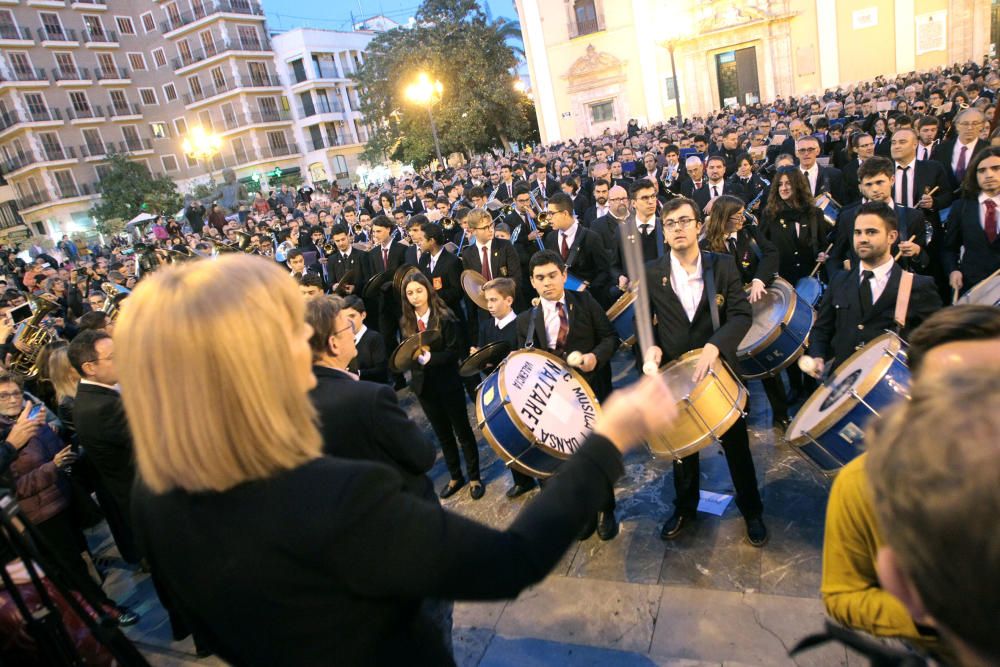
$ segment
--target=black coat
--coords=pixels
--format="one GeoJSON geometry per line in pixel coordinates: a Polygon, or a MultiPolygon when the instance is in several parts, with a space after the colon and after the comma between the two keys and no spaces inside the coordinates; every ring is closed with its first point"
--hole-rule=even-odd
{"type": "Polygon", "coordinates": [[[422,615],[421,598],[479,600],[512,598],[547,575],[606,501],[612,484],[623,474],[622,457],[608,440],[592,435],[532,502],[525,506],[506,531],[498,531],[405,492],[399,473],[384,464],[323,457],[266,479],[246,482],[221,493],[187,493],[180,490],[156,496],[146,489],[137,490],[137,519],[152,568],[159,573],[197,635],[206,639],[225,662],[246,666],[311,665],[454,665],[450,646],[445,648],[440,630],[422,615]]]}
{"type": "Polygon", "coordinates": [[[609,213],[594,220],[588,229],[593,232],[597,233],[608,255],[611,266],[611,278],[613,283],[618,281],[614,274],[614,265],[617,259],[619,252],[618,243],[619,231],[618,233],[619,220],[609,213]]]}
{"type": "MultiPolygon", "coordinates": [[[[898,226],[898,240],[893,245],[890,251],[894,257],[898,251],[899,241],[907,241],[912,236],[916,236],[914,242],[921,246],[923,250],[916,258],[900,258],[899,262],[904,270],[926,273],[930,265],[931,259],[927,247],[927,221],[922,210],[909,208],[894,204],[898,226]]],[[[858,202],[852,206],[842,209],[835,228],[834,245],[826,264],[828,276],[845,270],[844,261],[849,259],[851,268],[857,267],[858,257],[853,245],[854,223],[862,202],[858,202]]]]}
{"type": "MultiPolygon", "coordinates": [[[[760,280],[765,286],[769,286],[778,275],[779,261],[779,254],[776,246],[763,236],[758,226],[746,225],[737,234],[735,256],[728,246],[728,240],[726,253],[733,256],[740,274],[741,280],[745,286],[755,279],[760,280]]],[[[707,250],[705,241],[702,241],[702,248],[707,250]]]]}
{"type": "MultiPolygon", "coordinates": [[[[611,272],[612,284],[616,287],[620,276],[627,275],[627,267],[624,258],[622,234],[624,230],[638,230],[635,213],[631,212],[624,223],[615,227],[615,250],[612,259],[611,272]]],[[[642,239],[644,264],[664,255],[666,251],[662,222],[659,216],[653,217],[654,225],[652,234],[642,239]]],[[[637,276],[627,276],[634,280],[637,276]]]]}
{"type": "MultiPolygon", "coordinates": [[[[948,181],[951,192],[954,196],[958,197],[961,184],[960,180],[956,176],[952,166],[952,158],[957,139],[957,137],[946,141],[943,141],[936,146],[932,152],[931,159],[938,162],[943,165],[948,181]]],[[[989,142],[977,139],[971,154],[967,156],[966,167],[970,164],[975,154],[989,146],[989,142]]]]}
{"type": "Polygon", "coordinates": [[[528,267],[531,257],[539,250],[539,246],[536,240],[529,239],[529,235],[532,230],[530,225],[517,211],[513,211],[504,218],[504,222],[510,227],[511,235],[511,239],[521,263],[522,275],[528,277],[528,267]]]}
{"type": "Polygon", "coordinates": [[[362,380],[378,383],[388,383],[387,351],[384,338],[379,332],[367,327],[365,332],[356,345],[357,355],[352,363],[352,368],[356,368],[362,380]]]}
{"type": "Polygon", "coordinates": [[[861,201],[862,197],[859,186],[858,172],[860,165],[859,160],[855,157],[845,163],[842,170],[845,194],[845,201],[839,202],[842,206],[847,206],[861,201]]]}
{"type": "Polygon", "coordinates": [[[341,281],[348,272],[353,272],[355,286],[363,287],[365,277],[370,275],[367,265],[368,258],[366,254],[352,247],[346,260],[339,251],[335,251],[328,259],[328,273],[333,284],[341,281]]]}
{"type": "Polygon", "coordinates": [[[961,271],[963,278],[963,290],[967,290],[1000,268],[1000,235],[990,245],[980,219],[980,205],[977,198],[962,198],[953,203],[946,227],[946,234],[942,258],[946,274],[956,270],[961,271]],[[960,253],[964,247],[964,255],[960,253]]]}
{"type": "MultiPolygon", "coordinates": [[[[911,166],[913,170],[911,177],[915,178],[913,189],[914,207],[918,203],[921,196],[926,192],[937,189],[932,196],[934,204],[932,211],[934,211],[933,220],[937,222],[937,212],[945,209],[950,205],[953,199],[953,195],[950,187],[946,170],[939,162],[933,160],[925,161],[915,160],[911,166]]],[[[902,187],[899,179],[897,176],[895,187],[902,187]]]]}
{"type": "MultiPolygon", "coordinates": [[[[618,337],[604,309],[589,293],[565,291],[565,296],[569,325],[564,354],[577,351],[583,354],[592,353],[598,358],[597,368],[589,373],[581,373],[594,391],[599,401],[606,399],[611,390],[611,371],[610,360],[618,346],[618,337]]],[[[533,317],[535,322],[532,343],[537,348],[551,352],[544,322],[544,309],[540,305],[517,315],[518,347],[523,347],[527,341],[529,323],[533,317]]]]}
{"type": "MultiPolygon", "coordinates": [[[[611,305],[607,302],[610,283],[610,262],[605,245],[598,233],[578,225],[573,245],[580,247],[574,258],[572,246],[569,257],[572,261],[572,266],[567,266],[567,270],[575,276],[590,283],[589,289],[600,304],[606,308],[611,305]]],[[[560,253],[561,247],[560,232],[553,230],[545,236],[545,248],[560,253]]]]}
{"type": "MultiPolygon", "coordinates": [[[[697,203],[700,210],[704,211],[706,206],[712,198],[712,185],[707,179],[703,181],[703,186],[692,191],[691,198],[697,203]]],[[[735,196],[743,200],[744,188],[736,187],[730,180],[725,180],[720,184],[715,185],[719,191],[720,196],[724,194],[735,196]]]]}
{"type": "Polygon", "coordinates": [[[703,289],[702,298],[695,313],[694,319],[690,321],[671,285],[671,262],[669,253],[646,264],[646,280],[649,287],[652,312],[657,320],[655,331],[657,342],[663,352],[663,363],[676,359],[689,351],[701,348],[710,343],[718,347],[721,356],[735,372],[737,368],[736,350],[752,324],[752,310],[734,259],[728,254],[702,252],[702,270],[710,263],[714,275],[716,294],[722,296],[723,302],[718,308],[720,324],[719,330],[714,330],[708,301],[708,289],[703,289]]]}
{"type": "MultiPolygon", "coordinates": [[[[894,329],[894,316],[902,269],[894,264],[885,288],[866,317],[861,317],[860,286],[860,276],[858,267],[849,272],[840,272],[834,276],[820,303],[817,318],[809,338],[809,356],[833,359],[835,366],[840,364],[858,349],[887,330],[894,329]]],[[[932,278],[915,274],[906,320],[906,326],[901,334],[905,339],[910,331],[941,307],[941,301],[932,278]]]]}
{"type": "Polygon", "coordinates": [[[811,205],[806,211],[787,209],[771,218],[765,216],[762,220],[762,231],[764,236],[778,248],[779,256],[779,275],[793,285],[801,278],[810,274],[814,268],[817,254],[825,249],[828,244],[827,237],[830,229],[820,210],[811,205]],[[796,236],[795,221],[800,222],[800,234],[796,236]]]}
{"type": "Polygon", "coordinates": [[[431,393],[446,394],[450,392],[462,393],[462,383],[458,371],[459,360],[467,358],[469,347],[465,341],[464,327],[455,319],[443,318],[436,324],[431,320],[431,328],[438,326],[441,330],[441,337],[430,345],[431,358],[426,365],[414,364],[411,369],[411,379],[410,386],[414,393],[420,396],[431,393]]]}
{"type": "MultiPolygon", "coordinates": [[[[490,247],[490,269],[492,278],[507,277],[512,279],[520,286],[522,279],[521,263],[517,251],[511,242],[503,239],[493,238],[490,247]]],[[[474,242],[462,249],[461,258],[463,268],[482,273],[482,259],[478,245],[474,242]]]]}
{"type": "Polygon", "coordinates": [[[827,193],[835,199],[838,203],[842,204],[846,197],[842,172],[834,167],[819,166],[816,182],[816,186],[812,195],[816,196],[822,193],[827,193]]]}
{"type": "Polygon", "coordinates": [[[461,315],[461,303],[464,293],[461,286],[462,263],[455,255],[446,250],[441,250],[432,272],[430,267],[431,257],[430,253],[423,253],[420,259],[419,268],[430,281],[438,294],[456,315],[461,315]]]}
{"type": "Polygon", "coordinates": [[[561,191],[559,182],[549,175],[547,175],[544,190],[541,197],[539,197],[540,192],[542,189],[537,181],[533,176],[528,182],[528,186],[533,192],[534,197],[537,199],[544,199],[546,200],[555,194],[561,191]]]}
{"type": "Polygon", "coordinates": [[[355,381],[342,371],[314,365],[313,372],[317,379],[317,385],[310,393],[310,398],[318,413],[325,454],[336,457],[385,463],[396,470],[404,480],[404,487],[413,494],[429,500],[437,500],[427,474],[436,460],[436,448],[425,438],[422,430],[411,420],[400,406],[392,388],[387,385],[364,381],[355,381]]]}
{"type": "Polygon", "coordinates": [[[132,486],[136,475],[132,440],[120,394],[112,389],[80,382],[73,410],[74,422],[80,445],[97,470],[103,484],[114,499],[122,514],[128,518],[131,505],[132,486]]]}

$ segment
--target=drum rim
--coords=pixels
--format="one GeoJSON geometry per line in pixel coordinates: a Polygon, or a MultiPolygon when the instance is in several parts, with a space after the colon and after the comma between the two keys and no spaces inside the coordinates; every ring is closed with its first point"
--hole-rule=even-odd
{"type": "MultiPolygon", "coordinates": [[[[871,371],[856,388],[855,391],[863,400],[885,376],[891,366],[895,356],[884,355],[873,367],[871,371]]],[[[816,424],[811,430],[812,433],[824,434],[853,410],[859,402],[858,399],[848,396],[844,401],[816,424]]],[[[820,400],[820,387],[802,404],[795,418],[789,424],[784,439],[791,445],[797,447],[813,441],[803,429],[803,435],[792,439],[787,438],[787,433],[792,432],[798,424],[800,417],[805,414],[808,409],[820,400]]],[[[870,341],[842,362],[841,366],[846,367],[875,343],[884,340],[895,340],[898,348],[895,352],[901,352],[905,350],[905,342],[897,335],[891,332],[886,332],[870,341]]]]}
{"type": "MultiPolygon", "coordinates": [[[[661,375],[669,369],[699,355],[704,348],[696,348],[698,349],[688,351],[679,357],[667,363],[658,370],[661,375]]],[[[730,373],[739,385],[742,391],[748,391],[742,380],[742,376],[738,373],[728,364],[724,358],[720,355],[717,359],[730,373]]],[[[707,375],[695,385],[689,393],[677,400],[678,401],[694,396],[704,390],[703,385],[710,376],[707,375]]]]}
{"type": "MultiPolygon", "coordinates": [[[[505,411],[517,431],[534,447],[538,447],[555,458],[567,461],[572,454],[564,454],[539,443],[532,432],[524,424],[513,407],[503,381],[507,363],[515,355],[527,352],[539,354],[564,366],[580,384],[595,407],[595,418],[601,416],[601,406],[589,384],[576,369],[569,366],[563,359],[552,353],[532,347],[526,347],[511,351],[490,376],[497,374],[496,386],[505,411]]],[[[480,396],[487,381],[483,381],[477,392],[475,401],[477,421],[484,436],[488,443],[501,458],[508,457],[504,460],[507,467],[520,466],[523,471],[533,475],[546,478],[554,474],[532,469],[513,457],[499,442],[489,429],[489,425],[482,413],[480,396]]]]}
{"type": "Polygon", "coordinates": [[[638,291],[630,286],[626,290],[606,312],[609,321],[613,321],[622,315],[626,311],[628,307],[635,303],[638,297],[638,291]]]}
{"type": "MultiPolygon", "coordinates": [[[[795,313],[798,303],[799,297],[793,286],[783,279],[778,276],[766,289],[776,285],[782,285],[786,286],[791,296],[789,303],[789,307],[784,317],[766,337],[743,352],[737,349],[737,360],[739,361],[752,356],[763,348],[769,346],[781,337],[783,331],[783,327],[790,323],[795,313]]],[[[810,307],[812,311],[812,322],[809,328],[810,332],[815,322],[815,310],[810,307]]],[[[808,331],[805,339],[808,340],[808,331]]]]}
{"type": "MultiPolygon", "coordinates": [[[[505,345],[509,348],[510,344],[506,341],[500,340],[488,343],[469,356],[468,358],[459,365],[459,374],[462,375],[462,369],[469,360],[482,352],[505,345]]],[[[463,377],[474,377],[475,374],[471,375],[463,375],[463,377]]],[[[509,356],[510,349],[509,351],[507,356],[509,356]]],[[[482,371],[477,371],[478,373],[482,371]]]]}
{"type": "MultiPolygon", "coordinates": [[[[1000,269],[999,269],[977,283],[958,299],[957,304],[963,305],[972,304],[977,305],[980,303],[971,299],[975,293],[982,288],[984,288],[988,282],[994,279],[1000,278],[1000,269]]],[[[995,305],[997,304],[981,304],[983,305],[995,305]]]]}

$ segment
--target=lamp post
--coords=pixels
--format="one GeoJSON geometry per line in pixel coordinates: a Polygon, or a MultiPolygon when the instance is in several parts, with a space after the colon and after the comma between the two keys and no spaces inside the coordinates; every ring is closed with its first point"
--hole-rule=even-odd
{"type": "Polygon", "coordinates": [[[675,53],[676,39],[672,39],[667,42],[667,47],[670,55],[670,59],[674,89],[674,95],[676,107],[677,121],[677,125],[679,128],[682,124],[682,118],[681,107],[679,97],[679,84],[677,74],[675,59],[675,53]]]}
{"type": "Polygon", "coordinates": [[[440,168],[444,168],[444,162],[441,151],[435,122],[432,111],[433,104],[441,99],[443,87],[440,81],[436,80],[432,81],[427,73],[421,72],[415,81],[408,86],[405,91],[406,98],[413,103],[426,106],[428,114],[438,162],[440,168]]]}
{"type": "Polygon", "coordinates": [[[181,146],[183,151],[187,156],[200,161],[207,161],[219,153],[222,147],[222,141],[221,137],[211,132],[207,131],[201,126],[194,126],[189,132],[187,136],[182,139],[181,146]]]}

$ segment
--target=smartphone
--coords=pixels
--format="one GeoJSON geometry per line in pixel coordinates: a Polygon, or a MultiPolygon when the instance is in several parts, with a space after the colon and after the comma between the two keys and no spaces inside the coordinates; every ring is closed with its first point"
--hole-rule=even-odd
{"type": "Polygon", "coordinates": [[[43,407],[41,403],[40,403],[33,406],[28,415],[28,419],[31,420],[37,418],[41,411],[43,407]]]}
{"type": "Polygon", "coordinates": [[[22,304],[22,305],[12,308],[9,312],[10,317],[13,324],[17,324],[31,317],[32,315],[32,310],[30,304],[22,304]]]}

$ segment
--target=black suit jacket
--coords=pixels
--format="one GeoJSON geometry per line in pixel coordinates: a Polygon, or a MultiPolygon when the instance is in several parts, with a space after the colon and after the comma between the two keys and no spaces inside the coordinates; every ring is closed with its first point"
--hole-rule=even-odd
{"type": "Polygon", "coordinates": [[[845,207],[861,201],[862,196],[859,187],[858,171],[860,166],[858,159],[855,157],[847,161],[842,168],[845,194],[845,201],[839,202],[845,207]]]}
{"type": "Polygon", "coordinates": [[[120,394],[112,389],[80,382],[73,410],[74,423],[81,446],[98,471],[99,477],[125,517],[130,516],[132,486],[135,478],[135,467],[132,440],[120,394]]]}
{"type": "MultiPolygon", "coordinates": [[[[496,192],[496,199],[505,203],[510,203],[513,199],[513,190],[517,184],[516,178],[509,185],[502,182],[498,185],[496,192]]],[[[487,191],[487,197],[492,193],[492,189],[487,191]]]]}
{"type": "Polygon", "coordinates": [[[439,327],[441,331],[441,337],[430,345],[431,358],[425,366],[415,363],[411,369],[411,379],[410,386],[414,393],[420,396],[430,393],[462,392],[462,385],[458,370],[459,360],[467,357],[469,347],[466,343],[464,329],[457,319],[449,318],[431,322],[431,328],[439,327]]]}
{"type": "MultiPolygon", "coordinates": [[[[607,302],[610,283],[610,262],[606,248],[599,234],[578,224],[574,244],[579,246],[579,250],[573,258],[573,247],[570,248],[570,258],[574,263],[566,268],[574,275],[589,283],[589,289],[600,304],[606,308],[611,305],[607,302]]],[[[553,230],[545,236],[545,248],[560,253],[560,232],[553,230]]]]}
{"type": "Polygon", "coordinates": [[[493,317],[484,315],[480,319],[478,330],[477,347],[481,348],[488,344],[496,342],[506,342],[510,345],[512,350],[519,348],[519,343],[517,327],[517,319],[509,323],[502,329],[498,328],[493,317]]]}
{"type": "Polygon", "coordinates": [[[779,254],[779,275],[793,285],[801,278],[808,275],[814,267],[817,254],[828,246],[827,237],[830,229],[820,210],[814,206],[810,206],[806,211],[786,210],[780,212],[772,218],[765,218],[762,222],[761,230],[766,238],[777,246],[779,254]],[[796,235],[795,221],[800,223],[800,233],[796,235]]]}
{"type": "Polygon", "coordinates": [[[532,255],[539,250],[538,241],[529,239],[529,235],[532,231],[530,226],[520,214],[515,211],[513,211],[504,218],[504,222],[510,227],[512,241],[521,263],[522,275],[528,276],[528,264],[532,255]]]}
{"type": "Polygon", "coordinates": [[[710,343],[719,348],[721,356],[738,373],[736,350],[752,324],[752,310],[734,259],[728,254],[701,252],[702,267],[712,266],[717,294],[709,295],[705,288],[693,320],[689,319],[672,287],[670,279],[671,267],[670,252],[646,264],[646,280],[649,287],[651,306],[657,322],[655,332],[658,344],[662,349],[664,363],[678,358],[689,351],[701,348],[710,343]],[[718,308],[720,324],[718,330],[713,330],[708,298],[718,299],[716,295],[722,295],[722,303],[718,308]]]}
{"type": "Polygon", "coordinates": [[[371,272],[367,270],[367,258],[366,254],[356,249],[352,248],[346,261],[340,252],[336,251],[332,256],[328,258],[328,273],[333,283],[340,282],[349,271],[354,271],[354,284],[363,288],[365,278],[371,272]]]}
{"type": "Polygon", "coordinates": [[[1000,268],[1000,236],[990,245],[980,219],[980,205],[977,197],[959,199],[952,206],[946,226],[946,233],[942,259],[946,273],[957,270],[962,272],[964,292],[1000,268]],[[965,254],[960,254],[963,247],[965,254]]]}
{"type": "MultiPolygon", "coordinates": [[[[504,239],[494,238],[490,246],[490,269],[492,278],[506,277],[511,278],[520,286],[522,280],[521,263],[517,252],[512,243],[504,239]]],[[[474,242],[462,249],[461,258],[464,269],[470,269],[482,274],[482,259],[478,245],[474,242]]]]}
{"type": "MultiPolygon", "coordinates": [[[[740,274],[741,280],[745,286],[755,279],[760,280],[765,286],[769,286],[778,275],[779,263],[779,255],[777,247],[764,237],[758,226],[746,225],[737,234],[735,255],[727,244],[725,253],[733,256],[740,274]]],[[[701,244],[703,250],[709,250],[704,239],[701,244]]]]}
{"type": "Polygon", "coordinates": [[[834,167],[829,167],[819,166],[819,171],[817,175],[816,184],[813,194],[818,195],[822,193],[829,193],[838,203],[842,204],[846,197],[842,172],[834,167]]]}
{"type": "Polygon", "coordinates": [[[425,210],[423,203],[420,198],[415,196],[412,200],[402,199],[399,205],[406,213],[409,216],[424,212],[425,210]]]}
{"type": "Polygon", "coordinates": [[[425,437],[423,431],[407,415],[398,402],[394,391],[387,385],[355,380],[343,372],[321,366],[313,366],[313,372],[317,380],[317,386],[310,391],[310,398],[318,413],[325,454],[341,458],[382,462],[397,470],[404,480],[404,487],[413,494],[434,501],[436,497],[427,474],[436,460],[436,449],[425,437]]]}
{"type": "MultiPolygon", "coordinates": [[[[575,292],[565,291],[565,297],[569,327],[564,350],[554,352],[564,356],[571,352],[592,353],[598,358],[598,364],[594,371],[582,374],[594,391],[599,401],[606,399],[611,390],[611,373],[610,360],[619,345],[617,335],[602,306],[588,292],[575,292]]],[[[551,351],[545,327],[543,307],[540,305],[519,314],[517,319],[518,347],[523,347],[527,341],[529,322],[534,319],[533,345],[542,350],[551,351]]]]}
{"type": "MultiPolygon", "coordinates": [[[[692,191],[691,197],[698,205],[700,210],[704,211],[705,206],[708,204],[712,197],[712,184],[706,179],[703,186],[692,191]]],[[[717,186],[720,196],[724,194],[735,196],[743,200],[744,189],[735,186],[730,180],[725,180],[717,186]]]]}
{"type": "MultiPolygon", "coordinates": [[[[561,191],[561,189],[558,181],[554,179],[551,175],[547,175],[543,194],[543,198],[547,200],[549,198],[553,195],[561,191]]],[[[533,191],[533,195],[537,198],[539,197],[539,190],[541,190],[537,181],[533,176],[528,182],[529,188],[533,191]]]]}
{"type": "Polygon", "coordinates": [[[351,365],[352,369],[356,369],[362,380],[371,382],[388,383],[387,353],[384,337],[378,332],[368,327],[362,337],[356,345],[357,355],[351,365]]]}
{"type": "MultiPolygon", "coordinates": [[[[939,143],[932,152],[931,159],[942,164],[945,170],[951,192],[956,197],[960,196],[959,190],[961,186],[961,182],[956,176],[952,166],[952,157],[957,140],[957,138],[953,138],[939,143]]],[[[970,164],[975,154],[984,148],[989,147],[989,142],[977,139],[971,154],[967,156],[966,167],[970,164]]]]}
{"type": "MultiPolygon", "coordinates": [[[[898,224],[898,240],[890,249],[894,257],[898,251],[898,242],[908,240],[912,235],[917,237],[913,240],[924,250],[915,258],[900,258],[899,262],[903,269],[920,273],[926,273],[931,263],[930,255],[927,249],[927,221],[922,209],[906,208],[894,203],[898,224]]],[[[832,250],[826,263],[828,276],[844,270],[844,261],[849,260],[852,268],[857,267],[858,257],[853,245],[854,223],[862,202],[857,202],[852,206],[842,209],[836,224],[832,250]]]]}
{"type": "MultiPolygon", "coordinates": [[[[887,330],[895,329],[894,316],[902,268],[895,264],[890,273],[888,283],[868,314],[862,318],[860,296],[860,273],[857,267],[849,272],[840,272],[834,276],[821,301],[817,318],[809,338],[809,355],[829,360],[834,359],[834,366],[839,365],[858,349],[887,330]]],[[[932,277],[915,275],[906,318],[906,326],[900,335],[906,339],[909,332],[942,306],[932,277]]]]}
{"type": "Polygon", "coordinates": [[[431,257],[429,253],[425,253],[421,256],[419,268],[431,282],[437,293],[458,317],[461,313],[461,303],[464,293],[461,286],[461,279],[462,265],[458,257],[446,250],[442,250],[435,264],[433,272],[430,268],[431,257]]]}
{"type": "MultiPolygon", "coordinates": [[[[416,244],[406,245],[404,257],[404,264],[419,267],[418,248],[416,244]]],[[[424,253],[420,253],[421,257],[424,253]]]]}

